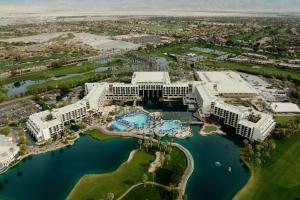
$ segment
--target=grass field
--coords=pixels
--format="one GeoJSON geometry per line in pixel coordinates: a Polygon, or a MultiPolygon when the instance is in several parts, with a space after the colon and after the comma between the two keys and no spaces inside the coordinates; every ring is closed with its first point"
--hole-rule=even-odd
{"type": "Polygon", "coordinates": [[[217,131],[218,130],[216,126],[213,126],[209,125],[204,127],[206,128],[203,130],[203,131],[207,133],[217,131]]]}
{"type": "Polygon", "coordinates": [[[28,87],[28,93],[31,94],[36,94],[42,92],[48,91],[52,89],[59,88],[72,88],[77,86],[82,85],[87,82],[92,81],[97,81],[109,76],[111,74],[107,73],[99,73],[91,72],[89,73],[88,73],[64,79],[47,81],[47,82],[39,84],[32,85],[28,87]]]}
{"type": "Polygon", "coordinates": [[[145,187],[142,185],[134,189],[123,198],[123,200],[140,200],[144,199],[151,200],[173,200],[174,198],[172,195],[172,193],[161,188],[154,186],[155,187],[149,186],[149,185],[145,187]]]}
{"type": "Polygon", "coordinates": [[[96,139],[99,140],[103,141],[112,139],[117,138],[119,138],[119,136],[117,136],[109,135],[105,134],[99,130],[95,129],[92,129],[85,132],[85,134],[87,134],[96,139]]]}
{"type": "Polygon", "coordinates": [[[251,178],[245,186],[235,197],[236,200],[250,200],[263,199],[286,200],[299,199],[300,197],[300,135],[295,134],[288,139],[278,140],[274,140],[276,144],[276,149],[272,156],[270,161],[269,161],[260,168],[256,168],[250,165],[250,167],[252,174],[251,178]]]}
{"type": "Polygon", "coordinates": [[[172,185],[177,186],[181,180],[183,174],[187,166],[187,159],[185,155],[180,149],[173,147],[172,146],[172,151],[170,157],[171,158],[168,162],[164,164],[162,168],[157,169],[156,174],[156,182],[166,185],[172,185]]]}
{"type": "Polygon", "coordinates": [[[288,123],[292,123],[292,122],[296,121],[297,117],[295,116],[275,116],[275,120],[277,124],[277,125],[282,126],[284,126],[288,124],[288,123]]]}
{"type": "Polygon", "coordinates": [[[137,183],[142,182],[142,177],[144,173],[147,173],[149,165],[155,158],[155,156],[145,152],[146,151],[138,151],[130,162],[126,162],[120,166],[117,170],[111,173],[103,174],[98,174],[86,175],[82,177],[73,189],[69,195],[67,199],[71,200],[94,199],[106,199],[107,193],[111,192],[114,193],[115,199],[121,195],[129,188],[133,185],[137,183]]]}
{"type": "Polygon", "coordinates": [[[47,79],[53,77],[57,77],[66,75],[71,74],[78,73],[82,73],[87,72],[101,66],[100,64],[96,64],[88,62],[84,62],[80,64],[75,64],[63,66],[59,68],[55,68],[38,72],[35,72],[19,76],[15,76],[4,80],[4,83],[11,83],[23,80],[40,80],[47,79]]]}

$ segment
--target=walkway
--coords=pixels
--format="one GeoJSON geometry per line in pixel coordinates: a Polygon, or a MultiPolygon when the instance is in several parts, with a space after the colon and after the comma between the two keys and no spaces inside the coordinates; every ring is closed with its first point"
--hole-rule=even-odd
{"type": "Polygon", "coordinates": [[[173,146],[177,147],[185,153],[188,162],[187,167],[182,177],[182,179],[180,183],[179,182],[178,191],[179,191],[178,200],[182,200],[184,196],[186,187],[188,180],[192,174],[194,169],[194,161],[192,156],[190,152],[185,148],[179,144],[175,143],[172,143],[173,146]]]}
{"type": "MultiPolygon", "coordinates": [[[[130,187],[123,195],[118,198],[117,199],[117,200],[121,200],[122,199],[129,193],[134,189],[139,186],[141,185],[145,185],[144,184],[143,182],[139,183],[138,183],[130,187]]],[[[154,182],[148,181],[146,182],[145,183],[145,184],[150,185],[152,185],[163,188],[164,189],[170,191],[173,189],[165,185],[154,182]]],[[[176,189],[178,188],[173,188],[176,189]]]]}

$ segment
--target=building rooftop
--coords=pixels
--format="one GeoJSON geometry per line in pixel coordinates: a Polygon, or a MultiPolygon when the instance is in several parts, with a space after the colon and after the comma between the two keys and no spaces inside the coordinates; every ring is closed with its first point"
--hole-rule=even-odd
{"type": "Polygon", "coordinates": [[[295,104],[286,102],[287,103],[277,102],[276,103],[272,103],[271,102],[270,107],[272,111],[272,112],[277,113],[300,113],[300,111],[299,107],[295,104]]]}
{"type": "Polygon", "coordinates": [[[55,119],[47,119],[49,115],[50,116],[52,117],[51,112],[48,110],[46,110],[41,112],[33,114],[28,118],[37,125],[38,125],[40,129],[45,129],[56,125],[60,123],[59,119],[53,118],[55,119]]]}
{"type": "Polygon", "coordinates": [[[213,85],[214,90],[218,92],[220,94],[239,94],[237,93],[243,94],[247,93],[248,94],[257,94],[258,92],[247,82],[241,77],[239,73],[231,71],[199,71],[198,73],[197,71],[198,78],[202,81],[209,84],[213,85]]]}
{"type": "Polygon", "coordinates": [[[169,73],[167,72],[134,72],[133,76],[132,77],[132,84],[146,84],[144,83],[151,84],[170,84],[170,80],[169,73]]]}
{"type": "MultiPolygon", "coordinates": [[[[0,163],[8,159],[13,155],[14,155],[19,151],[19,147],[16,144],[12,142],[12,138],[11,137],[7,137],[2,135],[0,135],[0,163]]],[[[1,168],[1,164],[0,166],[1,168]]]]}

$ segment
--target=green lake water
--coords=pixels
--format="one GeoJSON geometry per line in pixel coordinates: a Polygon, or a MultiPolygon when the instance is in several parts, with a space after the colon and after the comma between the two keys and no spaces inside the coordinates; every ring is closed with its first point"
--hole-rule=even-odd
{"type": "MultiPolygon", "coordinates": [[[[0,200],[56,200],[64,199],[82,175],[92,173],[103,173],[113,171],[123,162],[128,158],[129,152],[137,146],[136,139],[116,139],[103,142],[95,140],[87,136],[82,136],[73,146],[52,152],[37,155],[23,161],[17,166],[0,176],[0,200]]],[[[241,139],[233,136],[223,136],[215,135],[203,137],[198,135],[200,126],[192,126],[194,136],[188,139],[182,140],[177,139],[173,141],[182,145],[190,151],[194,159],[195,164],[195,168],[193,173],[189,180],[186,191],[189,200],[209,199],[210,200],[230,200],[238,190],[245,184],[251,174],[239,158],[239,151],[241,147],[241,139]],[[220,166],[216,166],[216,162],[221,162],[220,166]],[[229,167],[231,167],[231,172],[228,171],[229,167]]],[[[184,120],[193,119],[191,114],[180,109],[180,105],[173,108],[168,104],[163,111],[166,119],[178,118],[184,120]]]]}

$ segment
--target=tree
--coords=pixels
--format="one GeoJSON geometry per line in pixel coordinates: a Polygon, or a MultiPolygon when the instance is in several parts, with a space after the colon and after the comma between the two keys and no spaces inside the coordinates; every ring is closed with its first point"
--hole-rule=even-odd
{"type": "Polygon", "coordinates": [[[172,150],[172,147],[170,146],[168,146],[167,151],[168,154],[171,154],[172,150]]]}
{"type": "Polygon", "coordinates": [[[150,140],[150,144],[152,148],[153,142],[153,136],[154,135],[150,134],[149,138],[150,140]]]}
{"type": "Polygon", "coordinates": [[[143,179],[144,187],[146,187],[146,183],[148,180],[148,176],[145,172],[145,174],[143,174],[143,179]]]}
{"type": "Polygon", "coordinates": [[[271,149],[274,150],[276,149],[276,145],[273,141],[271,144],[271,149]]]}
{"type": "Polygon", "coordinates": [[[149,142],[149,140],[145,139],[144,144],[147,152],[148,152],[149,142]]]}
{"type": "MultiPolygon", "coordinates": [[[[156,177],[156,173],[154,172],[151,173],[152,177],[152,182],[155,182],[156,177]]],[[[153,183],[152,186],[153,188],[153,183]]]]}
{"type": "Polygon", "coordinates": [[[170,154],[168,154],[165,156],[167,163],[168,166],[168,162],[169,162],[171,158],[170,154]]]}
{"type": "Polygon", "coordinates": [[[139,138],[138,142],[140,150],[141,150],[142,145],[143,141],[140,139],[139,138]]]}
{"type": "Polygon", "coordinates": [[[246,139],[243,140],[244,146],[247,146],[249,143],[250,142],[246,139]]]}
{"type": "Polygon", "coordinates": [[[261,159],[257,158],[255,160],[257,166],[260,166],[261,164],[261,159]]]}
{"type": "Polygon", "coordinates": [[[5,135],[5,136],[9,135],[9,134],[11,130],[9,127],[5,127],[0,130],[0,134],[5,135]]]}
{"type": "Polygon", "coordinates": [[[113,200],[114,198],[114,193],[110,192],[108,193],[107,194],[107,199],[109,200],[113,200]]]}

